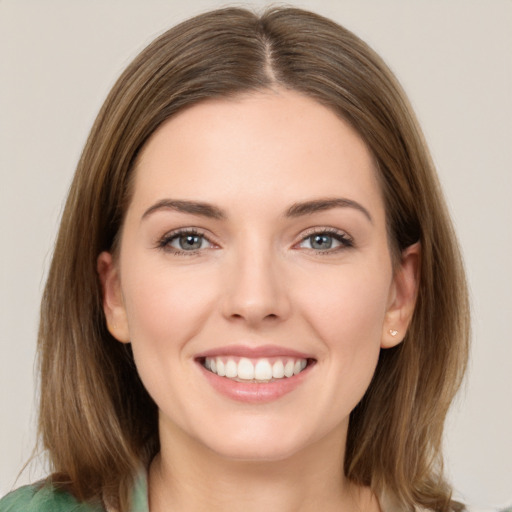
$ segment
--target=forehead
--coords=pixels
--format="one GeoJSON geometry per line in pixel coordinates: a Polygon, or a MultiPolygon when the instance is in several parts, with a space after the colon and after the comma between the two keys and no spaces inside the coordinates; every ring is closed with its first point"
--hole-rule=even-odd
{"type": "Polygon", "coordinates": [[[207,201],[229,203],[242,196],[248,207],[252,200],[265,204],[308,199],[313,196],[351,195],[353,199],[373,204],[374,208],[383,209],[380,191],[373,159],[363,140],[351,127],[331,110],[308,97],[292,91],[277,90],[254,93],[228,98],[208,100],[188,108],[166,122],[154,133],[141,152],[135,171],[134,203],[151,201],[166,196],[207,201]]]}

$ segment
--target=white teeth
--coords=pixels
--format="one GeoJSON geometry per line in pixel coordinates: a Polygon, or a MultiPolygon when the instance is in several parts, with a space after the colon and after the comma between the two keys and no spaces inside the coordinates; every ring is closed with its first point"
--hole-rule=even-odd
{"type": "Polygon", "coordinates": [[[246,358],[241,358],[238,364],[238,378],[246,380],[253,380],[255,377],[255,371],[254,366],[250,360],[246,358]]]}
{"type": "Polygon", "coordinates": [[[294,362],[293,360],[289,360],[284,367],[284,374],[286,377],[290,377],[293,376],[294,368],[294,362]]]}
{"type": "Polygon", "coordinates": [[[229,378],[233,378],[238,376],[238,370],[236,362],[232,360],[228,360],[228,361],[225,366],[225,376],[229,378]]]}
{"type": "Polygon", "coordinates": [[[301,359],[277,358],[271,362],[270,360],[265,358],[254,360],[247,358],[240,358],[237,363],[235,358],[207,357],[204,361],[205,368],[218,375],[224,377],[249,381],[258,381],[267,382],[276,379],[288,378],[298,374],[306,368],[307,364],[307,359],[301,359]]]}
{"type": "Polygon", "coordinates": [[[270,380],[272,377],[272,367],[267,359],[260,359],[256,364],[254,374],[255,372],[255,380],[270,380]]]}
{"type": "Polygon", "coordinates": [[[273,378],[283,378],[284,376],[284,365],[282,361],[278,360],[273,364],[272,369],[272,374],[273,378]]]}
{"type": "Polygon", "coordinates": [[[223,362],[220,358],[217,358],[216,361],[216,366],[217,372],[216,370],[217,375],[221,376],[225,376],[226,374],[225,370],[225,366],[223,362]]]}

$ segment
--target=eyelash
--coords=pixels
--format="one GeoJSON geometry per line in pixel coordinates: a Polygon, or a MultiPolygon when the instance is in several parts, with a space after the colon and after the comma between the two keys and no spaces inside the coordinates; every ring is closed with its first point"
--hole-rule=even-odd
{"type": "Polygon", "coordinates": [[[352,238],[344,232],[334,228],[312,228],[304,233],[298,245],[315,236],[324,235],[332,238],[339,242],[340,246],[331,249],[323,250],[316,250],[312,248],[306,249],[315,253],[316,254],[327,255],[331,255],[350,248],[354,247],[354,242],[352,238]]]}
{"type": "Polygon", "coordinates": [[[174,248],[170,245],[173,241],[178,239],[183,236],[194,236],[201,237],[209,243],[214,245],[205,235],[204,233],[194,228],[185,228],[183,229],[176,230],[166,234],[158,241],[157,246],[159,248],[174,255],[181,256],[190,256],[198,254],[201,250],[201,249],[187,251],[174,248]]]}
{"type": "MultiPolygon", "coordinates": [[[[336,253],[345,249],[354,247],[353,239],[344,232],[333,228],[313,228],[304,233],[301,239],[294,247],[296,247],[315,236],[324,235],[332,238],[341,244],[334,249],[318,250],[312,248],[304,248],[315,253],[324,255],[336,253]]],[[[210,239],[206,237],[204,233],[194,228],[184,228],[165,234],[157,243],[157,248],[177,256],[191,256],[199,254],[202,249],[190,250],[182,250],[174,248],[169,244],[181,237],[186,236],[200,237],[210,244],[215,245],[210,239]]]]}

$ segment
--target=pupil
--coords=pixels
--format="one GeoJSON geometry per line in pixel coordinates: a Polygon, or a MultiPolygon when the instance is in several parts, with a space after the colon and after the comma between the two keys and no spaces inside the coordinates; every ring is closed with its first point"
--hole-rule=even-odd
{"type": "Polygon", "coordinates": [[[199,249],[201,246],[201,240],[200,236],[196,235],[185,235],[181,237],[180,238],[180,246],[181,248],[186,250],[195,249],[199,249]]]}
{"type": "Polygon", "coordinates": [[[312,247],[316,249],[327,249],[331,248],[332,244],[332,237],[331,237],[327,235],[314,235],[312,238],[312,247]]]}

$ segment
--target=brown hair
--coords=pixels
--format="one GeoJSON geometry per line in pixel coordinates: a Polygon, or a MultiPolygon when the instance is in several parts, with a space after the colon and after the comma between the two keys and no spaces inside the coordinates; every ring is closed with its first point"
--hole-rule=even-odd
{"type": "Polygon", "coordinates": [[[326,18],[294,8],[269,9],[261,17],[243,9],[231,8],[210,12],[181,23],[155,40],[130,64],[114,86],[97,117],[80,160],[65,208],[42,304],[39,343],[41,376],[40,435],[54,469],[53,484],[68,485],[81,500],[109,499],[118,509],[125,510],[134,474],[141,464],[147,464],[159,449],[156,407],[139,380],[129,347],[116,341],[106,329],[96,262],[99,252],[113,249],[130,197],[130,181],[137,154],[154,131],[175,113],[206,98],[222,97],[279,86],[301,92],[332,109],[357,130],[375,157],[386,206],[389,236],[395,256],[414,242],[421,242],[420,288],[414,316],[403,344],[382,351],[372,384],[350,418],[345,465],[346,476],[354,482],[371,486],[377,494],[386,489],[401,506],[421,505],[440,512],[457,509],[442,473],[441,442],[445,415],[462,379],[466,363],[469,332],[467,291],[458,247],[429,154],[412,110],[396,79],[378,56],[355,35],[326,18]]]}

